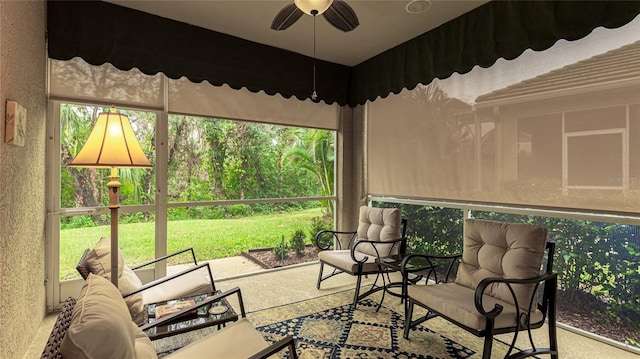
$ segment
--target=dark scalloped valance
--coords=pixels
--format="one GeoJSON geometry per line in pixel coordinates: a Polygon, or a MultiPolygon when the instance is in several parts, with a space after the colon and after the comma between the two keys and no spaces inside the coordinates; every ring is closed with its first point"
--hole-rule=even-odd
{"type": "MultiPolygon", "coordinates": [[[[184,76],[195,82],[207,81],[215,85],[226,84],[235,89],[245,87],[254,93],[261,90],[272,95],[278,93],[285,97],[309,98],[311,93],[313,59],[305,56],[100,1],[48,1],[48,49],[50,58],[67,60],[77,56],[94,65],[100,65],[108,62],[125,71],[135,67],[147,74],[162,72],[173,80],[184,76]]],[[[466,73],[476,65],[488,67],[500,58],[513,59],[527,49],[542,50],[550,47],[559,39],[575,40],[584,37],[597,27],[619,28],[640,14],[640,1],[492,1],[431,31],[376,56],[352,68],[329,62],[317,61],[317,90],[323,102],[354,106],[399,92],[404,88],[413,89],[418,83],[428,84],[435,78],[448,78],[453,72],[466,73]]]]}
{"type": "Polygon", "coordinates": [[[514,59],[527,49],[542,50],[549,48],[559,39],[576,40],[586,36],[597,27],[617,28],[633,20],[640,12],[640,1],[492,1],[435,29],[376,56],[354,67],[350,87],[350,105],[360,104],[401,91],[405,88],[412,89],[419,84],[428,84],[435,78],[445,79],[455,72],[463,74],[471,70],[474,66],[489,67],[499,58],[514,59]]]}
{"type": "MultiPolygon", "coordinates": [[[[313,58],[168,19],[100,1],[49,1],[47,6],[48,16],[48,49],[49,57],[60,60],[68,60],[74,57],[80,57],[90,64],[101,65],[107,62],[122,70],[129,70],[135,67],[144,73],[152,75],[161,72],[170,78],[177,79],[183,76],[196,83],[206,80],[214,85],[226,84],[235,89],[245,87],[253,92],[263,91],[271,95],[278,93],[287,98],[294,96],[302,100],[309,98],[312,92],[313,72],[313,58]]],[[[317,91],[325,102],[346,105],[351,67],[317,60],[316,65],[317,91]]]]}

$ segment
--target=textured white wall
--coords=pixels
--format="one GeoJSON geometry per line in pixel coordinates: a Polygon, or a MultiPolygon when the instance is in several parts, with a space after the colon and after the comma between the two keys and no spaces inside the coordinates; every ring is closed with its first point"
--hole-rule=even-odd
{"type": "Polygon", "coordinates": [[[21,358],[38,329],[46,311],[45,290],[45,170],[46,110],[45,80],[46,66],[45,41],[45,25],[46,3],[42,1],[9,1],[1,0],[0,5],[0,301],[0,358],[21,358]],[[26,143],[24,147],[15,147],[4,143],[5,103],[7,99],[14,100],[27,109],[26,143]]]}

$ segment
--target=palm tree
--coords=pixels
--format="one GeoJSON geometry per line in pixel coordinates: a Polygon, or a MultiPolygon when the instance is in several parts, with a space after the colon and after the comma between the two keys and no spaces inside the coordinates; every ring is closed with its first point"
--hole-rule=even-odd
{"type": "MultiPolygon", "coordinates": [[[[308,171],[316,176],[321,186],[321,196],[332,196],[334,193],[334,168],[335,150],[333,133],[327,130],[298,128],[289,133],[289,140],[292,144],[284,151],[282,159],[284,164],[291,164],[308,171]]],[[[322,201],[328,214],[333,215],[333,206],[331,201],[322,201]]]]}
{"type": "Polygon", "coordinates": [[[65,103],[61,107],[61,171],[63,179],[63,187],[70,179],[71,185],[76,191],[63,191],[62,206],[92,207],[100,205],[101,199],[101,192],[97,186],[101,181],[97,178],[95,169],[66,168],[66,164],[79,152],[87,138],[92,127],[94,121],[90,120],[97,118],[97,108],[91,107],[74,106],[65,103]]]}

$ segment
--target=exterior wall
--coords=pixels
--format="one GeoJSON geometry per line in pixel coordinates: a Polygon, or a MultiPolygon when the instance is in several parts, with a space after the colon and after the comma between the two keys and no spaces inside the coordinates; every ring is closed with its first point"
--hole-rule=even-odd
{"type": "Polygon", "coordinates": [[[0,358],[18,358],[22,357],[39,327],[46,311],[45,287],[45,165],[46,123],[46,78],[45,25],[46,3],[42,1],[4,1],[0,2],[0,118],[2,122],[0,128],[0,304],[0,358]],[[16,101],[27,110],[26,140],[24,147],[17,147],[4,143],[5,129],[5,103],[7,99],[16,101]]]}

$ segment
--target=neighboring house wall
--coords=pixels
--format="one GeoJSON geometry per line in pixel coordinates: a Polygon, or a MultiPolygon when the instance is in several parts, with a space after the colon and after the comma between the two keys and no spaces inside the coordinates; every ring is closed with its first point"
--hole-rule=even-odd
{"type": "Polygon", "coordinates": [[[46,3],[42,1],[0,1],[0,120],[0,245],[0,354],[0,358],[21,358],[37,332],[46,311],[45,288],[45,173],[46,115],[45,74],[46,70],[45,37],[45,21],[46,3]],[[7,99],[16,101],[27,110],[25,147],[17,147],[4,143],[5,129],[5,103],[7,99]]]}

